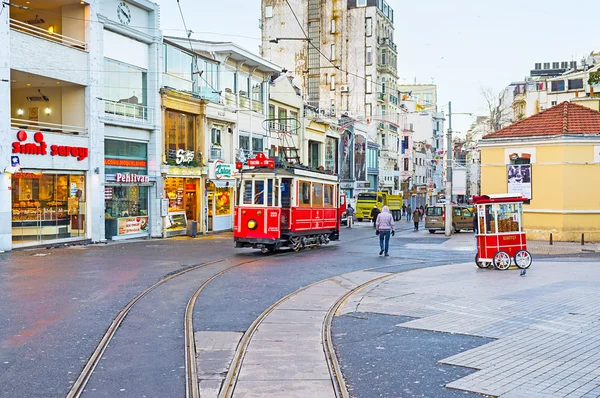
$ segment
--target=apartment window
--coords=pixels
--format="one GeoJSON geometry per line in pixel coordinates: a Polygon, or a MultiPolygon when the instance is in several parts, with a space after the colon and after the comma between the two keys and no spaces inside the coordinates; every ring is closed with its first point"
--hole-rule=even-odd
{"type": "Polygon", "coordinates": [[[336,23],[335,19],[331,19],[330,26],[330,33],[332,34],[336,33],[336,23]]]}
{"type": "Polygon", "coordinates": [[[550,69],[550,64],[551,63],[547,62],[542,66],[544,66],[543,69],[550,69]]]}
{"type": "Polygon", "coordinates": [[[287,110],[279,107],[278,114],[279,130],[282,131],[287,131],[287,110]]]}
{"type": "Polygon", "coordinates": [[[430,93],[426,93],[425,95],[424,93],[424,98],[425,104],[431,104],[432,94],[430,93]]]}
{"type": "Polygon", "coordinates": [[[535,63],[535,69],[537,70],[541,70],[541,65],[543,64],[539,63],[535,63]]]}
{"type": "Polygon", "coordinates": [[[296,112],[290,112],[289,121],[290,126],[289,128],[291,133],[293,134],[297,134],[298,132],[298,113],[296,112]]]}
{"type": "Polygon", "coordinates": [[[365,59],[366,65],[371,65],[372,63],[372,47],[370,46],[366,46],[366,54],[365,59]]]}
{"type": "Polygon", "coordinates": [[[368,94],[372,93],[372,75],[366,75],[365,84],[365,90],[366,94],[368,94]]]}
{"type": "Polygon", "coordinates": [[[381,93],[384,94],[386,93],[386,79],[387,78],[383,77],[381,79],[381,93]]]}
{"type": "Polygon", "coordinates": [[[330,88],[331,90],[335,90],[336,83],[335,79],[335,75],[331,75],[330,80],[330,88]]]}
{"type": "Polygon", "coordinates": [[[252,148],[251,148],[255,153],[264,151],[263,137],[253,137],[252,140],[252,148]]]}
{"type": "Polygon", "coordinates": [[[365,105],[365,116],[370,117],[372,116],[372,104],[369,103],[365,105]]]}
{"type": "Polygon", "coordinates": [[[367,0],[357,0],[356,3],[357,7],[363,7],[367,5],[367,0]]]}
{"type": "Polygon", "coordinates": [[[372,19],[373,18],[369,17],[365,19],[365,26],[366,36],[368,37],[372,36],[372,19]]]}
{"type": "Polygon", "coordinates": [[[168,110],[165,113],[165,142],[167,150],[167,158],[171,159],[175,159],[177,150],[191,151],[196,152],[195,138],[195,115],[168,110]]]}
{"type": "Polygon", "coordinates": [[[274,123],[275,115],[275,108],[273,105],[269,105],[268,113],[268,117],[270,120],[269,127],[270,129],[275,127],[275,121],[274,123]]]}
{"type": "Polygon", "coordinates": [[[551,84],[551,91],[561,91],[565,90],[565,84],[564,80],[559,80],[561,81],[552,81],[551,84]]]}
{"type": "Polygon", "coordinates": [[[239,76],[238,83],[238,92],[241,97],[249,98],[249,92],[250,78],[246,76],[239,76]]]}
{"type": "Polygon", "coordinates": [[[557,101],[551,101],[551,106],[553,106],[557,105],[557,101]]]}
{"type": "Polygon", "coordinates": [[[568,88],[569,90],[578,89],[582,89],[583,87],[583,80],[581,79],[571,79],[573,80],[568,80],[568,88]]]}
{"type": "Polygon", "coordinates": [[[553,62],[552,67],[554,69],[558,69],[559,67],[559,62],[553,62]]]}
{"type": "Polygon", "coordinates": [[[147,74],[146,70],[130,65],[109,59],[105,57],[104,65],[105,69],[105,80],[106,84],[104,92],[104,98],[116,102],[143,106],[147,105],[147,74]]]}
{"type": "Polygon", "coordinates": [[[272,18],[273,16],[273,7],[271,6],[266,6],[265,9],[265,18],[272,18]]]}
{"type": "Polygon", "coordinates": [[[382,49],[381,52],[381,64],[384,65],[387,63],[387,51],[386,49],[382,49]]]}
{"type": "Polygon", "coordinates": [[[216,144],[221,145],[221,130],[218,128],[213,128],[215,127],[211,128],[211,140],[212,144],[216,144]]]}
{"type": "Polygon", "coordinates": [[[403,171],[409,171],[409,158],[404,158],[403,161],[403,171]]]}
{"type": "Polygon", "coordinates": [[[570,68],[572,69],[576,69],[577,63],[576,61],[571,61],[570,64],[570,68]]]}
{"type": "Polygon", "coordinates": [[[335,60],[336,59],[335,44],[331,44],[330,49],[330,58],[331,60],[335,60]]]}
{"type": "Polygon", "coordinates": [[[330,112],[332,116],[335,116],[336,112],[335,105],[335,99],[332,98],[331,101],[330,108],[330,112]]]}
{"type": "Polygon", "coordinates": [[[561,69],[567,69],[568,67],[568,62],[561,62],[561,69]]]}
{"type": "Polygon", "coordinates": [[[381,144],[383,148],[385,145],[386,135],[384,134],[382,134],[381,139],[381,144]]]}

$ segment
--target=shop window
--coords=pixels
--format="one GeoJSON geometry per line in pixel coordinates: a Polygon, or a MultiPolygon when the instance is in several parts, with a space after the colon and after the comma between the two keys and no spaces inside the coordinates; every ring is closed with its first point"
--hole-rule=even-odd
{"type": "Polygon", "coordinates": [[[215,210],[216,216],[225,216],[231,214],[231,194],[232,188],[222,187],[224,188],[215,188],[215,210]]]}
{"type": "Polygon", "coordinates": [[[310,206],[311,186],[310,182],[302,181],[300,181],[299,186],[298,199],[299,197],[299,205],[308,207],[310,206]]]}
{"type": "Polygon", "coordinates": [[[165,193],[166,197],[169,201],[169,212],[178,212],[185,211],[184,203],[185,187],[185,178],[174,178],[170,177],[165,179],[165,193]]]}
{"type": "Polygon", "coordinates": [[[39,173],[17,173],[12,176],[11,192],[12,198],[12,227],[13,241],[18,244],[20,242],[32,242],[85,236],[85,203],[85,176],[78,175],[45,174],[39,173]]]}
{"type": "Polygon", "coordinates": [[[147,144],[143,143],[105,139],[105,174],[128,173],[134,173],[140,175],[147,175],[147,144]]]}
{"type": "Polygon", "coordinates": [[[312,186],[312,205],[315,206],[323,206],[323,184],[313,183],[312,186]]]}
{"type": "Polygon", "coordinates": [[[264,194],[265,182],[261,180],[255,180],[254,183],[254,189],[253,204],[258,205],[264,205],[264,199],[265,195],[264,194]]]}

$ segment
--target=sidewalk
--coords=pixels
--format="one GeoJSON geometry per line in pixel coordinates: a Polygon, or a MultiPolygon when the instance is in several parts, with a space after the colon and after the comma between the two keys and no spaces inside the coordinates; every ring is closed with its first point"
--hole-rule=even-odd
{"type": "Polygon", "coordinates": [[[597,349],[600,345],[600,310],[594,298],[600,294],[600,274],[594,271],[600,262],[568,263],[544,262],[538,261],[525,277],[519,277],[519,270],[509,271],[479,270],[474,265],[460,264],[422,269],[400,274],[353,297],[344,308],[344,313],[374,313],[414,317],[418,319],[396,325],[397,327],[492,338],[497,340],[446,358],[437,358],[438,363],[477,369],[474,373],[447,384],[448,388],[507,398],[540,397],[600,397],[600,354],[597,349]]]}

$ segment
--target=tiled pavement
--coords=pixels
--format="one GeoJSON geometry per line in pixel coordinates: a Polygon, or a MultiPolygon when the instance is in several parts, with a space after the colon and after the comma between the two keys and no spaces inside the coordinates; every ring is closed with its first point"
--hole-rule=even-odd
{"type": "Polygon", "coordinates": [[[479,369],[479,371],[451,383],[447,387],[503,397],[600,397],[600,308],[597,298],[600,294],[600,283],[599,263],[553,263],[536,261],[525,277],[519,277],[519,270],[507,271],[481,270],[470,264],[455,265],[417,270],[401,274],[351,299],[343,312],[373,312],[421,318],[397,326],[403,327],[496,338],[494,342],[445,358],[439,358],[439,362],[479,369]]]}

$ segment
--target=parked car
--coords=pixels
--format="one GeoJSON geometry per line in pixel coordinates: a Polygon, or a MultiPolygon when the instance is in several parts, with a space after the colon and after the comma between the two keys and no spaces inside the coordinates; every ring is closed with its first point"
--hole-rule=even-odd
{"type": "MultiPolygon", "coordinates": [[[[452,205],[452,225],[453,233],[459,232],[462,230],[473,230],[472,222],[473,223],[474,212],[471,208],[464,206],[452,205]]],[[[428,207],[426,211],[425,224],[425,229],[429,230],[430,233],[434,233],[437,231],[445,231],[445,205],[436,204],[436,205],[428,207]]]]}

